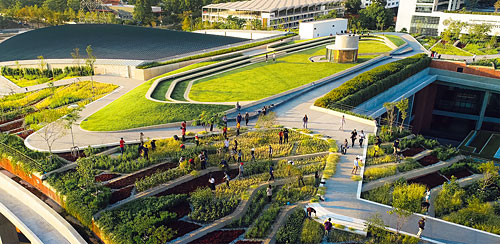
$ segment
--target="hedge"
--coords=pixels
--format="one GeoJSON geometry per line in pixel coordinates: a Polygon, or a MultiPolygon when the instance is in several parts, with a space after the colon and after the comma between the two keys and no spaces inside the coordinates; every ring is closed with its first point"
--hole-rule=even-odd
{"type": "Polygon", "coordinates": [[[431,59],[425,54],[419,54],[408,58],[380,66],[357,76],[331,91],[323,97],[315,101],[316,106],[332,109],[336,109],[348,107],[354,107],[364,102],[408,78],[428,67],[431,61],[431,59]]]}
{"type": "Polygon", "coordinates": [[[45,69],[41,70],[40,68],[11,68],[6,66],[0,67],[0,74],[6,76],[10,76],[24,78],[28,80],[32,80],[42,78],[53,78],[57,77],[59,78],[63,78],[67,76],[85,76],[94,75],[92,69],[87,66],[68,66],[63,69],[57,68],[49,69],[45,69]]]}
{"type": "Polygon", "coordinates": [[[300,241],[301,234],[303,222],[306,217],[305,211],[301,208],[294,210],[294,211],[287,220],[285,224],[278,229],[276,236],[276,243],[299,243],[300,241]]]}
{"type": "Polygon", "coordinates": [[[266,44],[273,42],[293,36],[297,34],[287,34],[289,35],[282,36],[275,38],[263,41],[247,44],[240,46],[224,49],[214,51],[186,57],[178,59],[170,60],[163,62],[152,62],[137,66],[136,68],[141,69],[145,69],[176,63],[208,57],[229,53],[246,49],[266,44]]]}

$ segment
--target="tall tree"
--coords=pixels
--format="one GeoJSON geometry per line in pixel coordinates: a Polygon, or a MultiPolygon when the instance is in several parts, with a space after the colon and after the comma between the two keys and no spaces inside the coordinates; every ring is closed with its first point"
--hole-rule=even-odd
{"type": "Polygon", "coordinates": [[[96,61],[96,57],[93,54],[93,50],[91,46],[92,45],[88,45],[86,49],[87,55],[86,64],[89,69],[90,69],[91,73],[92,92],[92,100],[94,100],[95,93],[94,88],[93,73],[94,75],[94,65],[96,61]]]}
{"type": "Polygon", "coordinates": [[[400,132],[402,132],[404,125],[404,123],[406,119],[408,114],[409,100],[410,99],[406,98],[398,102],[396,102],[395,106],[397,107],[401,115],[401,119],[402,121],[400,125],[400,132]]]}
{"type": "Polygon", "coordinates": [[[133,16],[134,20],[136,20],[139,24],[144,25],[151,25],[151,23],[154,19],[154,14],[153,16],[151,5],[152,7],[151,1],[149,0],[137,0],[135,4],[133,16]]]}
{"type": "Polygon", "coordinates": [[[394,17],[393,11],[384,7],[379,3],[375,2],[371,4],[371,5],[364,9],[360,10],[360,17],[359,17],[362,27],[370,29],[375,29],[379,26],[383,26],[387,27],[393,25],[393,21],[394,17]]]}
{"type": "Polygon", "coordinates": [[[361,8],[361,0],[347,0],[344,2],[344,6],[346,10],[346,13],[351,14],[358,14],[361,8]]]}

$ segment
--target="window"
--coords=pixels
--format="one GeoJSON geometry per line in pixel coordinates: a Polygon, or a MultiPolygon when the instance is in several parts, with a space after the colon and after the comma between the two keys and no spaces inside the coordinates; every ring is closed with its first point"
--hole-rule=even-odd
{"type": "Polygon", "coordinates": [[[457,72],[462,73],[463,73],[463,68],[462,67],[458,67],[457,70],[457,72]]]}
{"type": "Polygon", "coordinates": [[[431,13],[432,11],[432,6],[426,5],[417,5],[415,11],[415,12],[426,13],[431,13]]]}

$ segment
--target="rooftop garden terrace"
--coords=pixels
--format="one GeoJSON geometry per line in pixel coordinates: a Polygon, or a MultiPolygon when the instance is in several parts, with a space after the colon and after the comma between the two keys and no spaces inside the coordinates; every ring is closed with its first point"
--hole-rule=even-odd
{"type": "Polygon", "coordinates": [[[87,66],[68,66],[63,69],[55,68],[51,69],[27,68],[18,68],[0,67],[0,75],[2,75],[17,85],[21,87],[25,87],[59,80],[82,76],[88,76],[93,75],[93,71],[87,66]]]}

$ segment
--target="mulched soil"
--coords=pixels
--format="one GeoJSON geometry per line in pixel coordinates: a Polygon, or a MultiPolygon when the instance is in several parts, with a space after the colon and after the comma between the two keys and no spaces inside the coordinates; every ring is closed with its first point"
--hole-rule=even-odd
{"type": "Polygon", "coordinates": [[[74,162],[80,157],[80,158],[82,157],[86,157],[83,150],[79,152],[79,157],[77,157],[73,156],[71,152],[63,153],[57,153],[58,156],[63,158],[69,161],[74,162]]]}
{"type": "Polygon", "coordinates": [[[103,182],[108,181],[115,178],[120,176],[121,175],[117,174],[103,173],[105,174],[101,174],[97,176],[95,176],[95,181],[98,182],[103,182]]]}
{"type": "Polygon", "coordinates": [[[23,118],[23,116],[19,116],[19,117],[14,118],[10,120],[1,121],[0,119],[0,127],[4,124],[8,123],[12,121],[17,120],[21,118],[23,118]]]}
{"type": "Polygon", "coordinates": [[[439,162],[440,161],[436,156],[432,155],[428,155],[417,161],[423,166],[427,166],[435,164],[439,162]]]}
{"type": "MultiPolygon", "coordinates": [[[[165,225],[168,227],[172,229],[177,232],[172,239],[175,239],[193,231],[201,227],[200,225],[189,222],[184,221],[174,220],[175,221],[171,221],[165,225]]],[[[218,242],[211,242],[214,243],[220,243],[218,242]]]]}
{"type": "Polygon", "coordinates": [[[8,132],[11,134],[15,134],[21,132],[25,130],[24,128],[18,128],[14,129],[8,132]]]}
{"type": "Polygon", "coordinates": [[[183,217],[188,215],[191,211],[189,203],[186,201],[184,202],[182,202],[173,207],[167,210],[170,212],[176,213],[177,215],[177,219],[179,219],[183,217]]]}
{"type": "Polygon", "coordinates": [[[259,241],[253,241],[243,240],[239,240],[234,244],[260,244],[263,242],[259,241]]]}
{"type": "Polygon", "coordinates": [[[124,187],[129,185],[133,185],[136,181],[142,179],[147,176],[149,176],[153,174],[158,171],[164,171],[175,167],[178,165],[175,163],[165,163],[152,168],[142,172],[136,173],[124,178],[106,185],[106,186],[111,188],[112,189],[120,189],[124,187]]]}
{"type": "Polygon", "coordinates": [[[417,148],[411,148],[407,149],[404,151],[402,153],[404,157],[412,157],[417,154],[422,152],[426,150],[425,149],[421,147],[417,148]]]}
{"type": "Polygon", "coordinates": [[[16,134],[23,139],[25,139],[35,131],[32,130],[28,130],[22,133],[16,134]]]}
{"type": "MultiPolygon", "coordinates": [[[[173,194],[188,194],[194,191],[200,187],[205,187],[209,186],[208,180],[210,174],[206,174],[189,181],[169,189],[154,196],[163,196],[173,194]]],[[[222,171],[217,171],[211,173],[215,180],[217,184],[223,183],[224,172],[222,171]]],[[[229,171],[229,175],[233,180],[238,174],[238,169],[233,169],[229,171]]]]}
{"type": "Polygon", "coordinates": [[[0,124],[0,132],[4,132],[12,130],[17,128],[21,128],[23,124],[24,120],[23,122],[22,120],[8,125],[2,126],[4,125],[0,124]]]}
{"type": "Polygon", "coordinates": [[[192,242],[189,243],[192,244],[211,244],[215,243],[220,244],[228,244],[235,240],[236,239],[246,231],[242,230],[219,230],[207,234],[200,238],[192,242]]]}
{"type": "Polygon", "coordinates": [[[110,204],[113,204],[130,197],[132,190],[134,187],[134,185],[132,185],[121,189],[117,191],[112,192],[110,200],[110,204]]]}
{"type": "Polygon", "coordinates": [[[456,177],[458,179],[464,178],[469,176],[473,174],[467,169],[465,168],[458,170],[454,172],[446,174],[444,175],[450,180],[452,175],[456,177]]]}
{"type": "Polygon", "coordinates": [[[410,183],[408,184],[417,183],[425,185],[431,189],[444,183],[445,182],[447,182],[446,178],[445,178],[438,173],[436,172],[434,173],[433,173],[422,176],[416,178],[410,179],[406,182],[410,183]]]}

